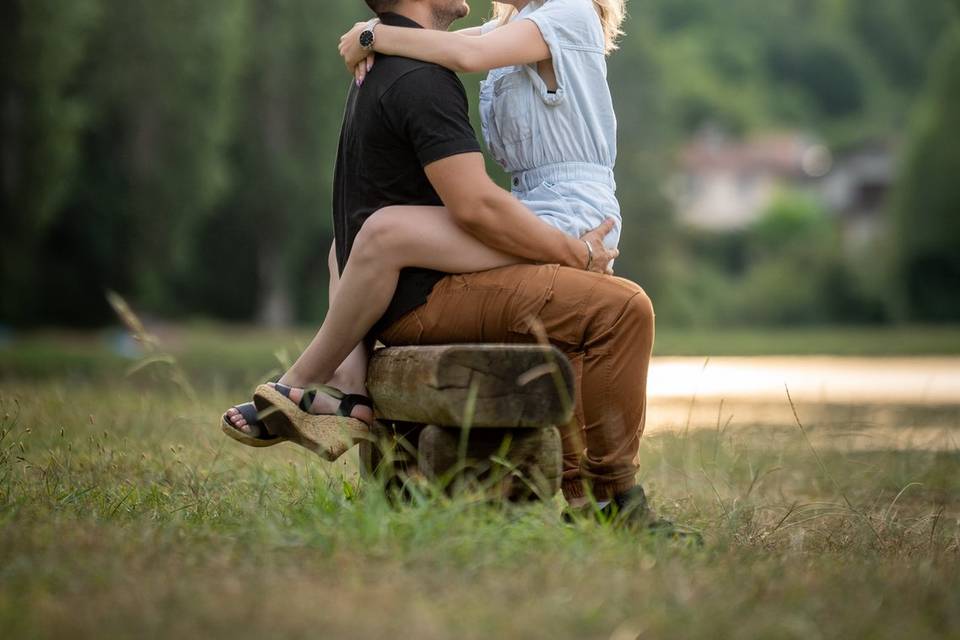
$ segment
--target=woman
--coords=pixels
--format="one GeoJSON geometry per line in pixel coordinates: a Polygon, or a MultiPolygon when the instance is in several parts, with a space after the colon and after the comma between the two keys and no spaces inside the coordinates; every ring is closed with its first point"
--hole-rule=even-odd
{"type": "MultiPolygon", "coordinates": [[[[513,193],[538,216],[571,235],[584,239],[593,258],[585,267],[599,272],[612,272],[611,261],[618,253],[620,216],[612,170],[616,153],[616,122],[606,78],[605,56],[615,49],[624,13],[624,0],[516,0],[494,4],[496,19],[483,27],[453,33],[375,25],[374,52],[422,59],[459,71],[492,70],[481,88],[480,105],[484,138],[497,161],[512,174],[513,193]]],[[[336,259],[331,250],[331,307],[326,319],[308,348],[273,388],[259,387],[256,398],[264,415],[265,426],[251,403],[231,408],[222,418],[225,433],[249,445],[264,446],[281,440],[270,433],[284,433],[289,422],[316,435],[314,451],[332,460],[347,447],[335,437],[338,432],[359,435],[374,416],[365,392],[366,348],[361,341],[389,305],[402,267],[423,267],[451,273],[480,271],[524,261],[486,246],[458,227],[442,207],[404,207],[385,207],[368,219],[357,236],[345,269],[338,279],[336,259]],[[320,393],[303,390],[321,380],[320,393]]],[[[374,62],[359,45],[359,35],[370,23],[359,24],[341,39],[341,52],[360,86],[374,62]]]]}

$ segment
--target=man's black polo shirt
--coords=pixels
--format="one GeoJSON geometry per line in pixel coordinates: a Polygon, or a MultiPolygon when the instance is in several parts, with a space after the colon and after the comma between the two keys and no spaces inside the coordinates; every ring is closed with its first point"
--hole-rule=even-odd
{"type": "MultiPolygon", "coordinates": [[[[351,85],[342,126],[334,180],[333,213],[338,268],[342,273],[357,233],[366,219],[378,209],[391,205],[442,205],[441,201],[422,170],[424,166],[448,156],[481,150],[469,121],[467,98],[461,82],[452,71],[437,65],[401,57],[378,55],[375,64],[361,88],[351,85]]],[[[398,287],[388,309],[372,330],[374,337],[410,310],[424,303],[436,282],[447,274],[427,269],[409,268],[401,271],[398,287]]],[[[384,24],[421,29],[417,23],[397,14],[385,13],[380,16],[384,24]]]]}

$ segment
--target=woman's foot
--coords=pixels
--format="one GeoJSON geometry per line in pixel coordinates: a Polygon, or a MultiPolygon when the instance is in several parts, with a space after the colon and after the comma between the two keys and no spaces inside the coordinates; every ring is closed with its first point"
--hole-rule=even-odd
{"type": "MultiPolygon", "coordinates": [[[[239,432],[251,437],[259,439],[270,439],[272,435],[263,420],[262,421],[253,401],[230,407],[224,415],[225,423],[231,426],[239,432]]],[[[290,397],[293,388],[281,384],[279,390],[284,396],[290,397]]],[[[297,389],[296,403],[303,395],[305,389],[297,389]]],[[[276,384],[270,383],[276,388],[276,384]]]]}
{"type": "MultiPolygon", "coordinates": [[[[232,407],[225,413],[230,424],[239,431],[254,438],[259,438],[269,435],[263,421],[248,421],[237,407],[232,407]]],[[[308,413],[320,415],[335,415],[341,400],[324,393],[317,393],[308,413]]],[[[364,383],[335,376],[327,384],[347,394],[354,394],[367,395],[364,383]]],[[[372,408],[358,404],[352,409],[350,416],[371,425],[374,418],[372,408]]],[[[307,386],[296,386],[291,382],[282,379],[282,384],[288,384],[291,388],[288,396],[294,404],[299,405],[307,386]]],[[[270,382],[269,385],[276,388],[276,383],[270,382]]]]}
{"type": "Polygon", "coordinates": [[[347,394],[332,386],[320,385],[315,388],[294,387],[289,383],[263,384],[258,386],[254,394],[254,402],[269,432],[308,449],[327,461],[334,461],[358,442],[370,439],[372,422],[372,403],[367,396],[355,393],[347,394]],[[326,410],[329,405],[323,402],[314,402],[318,394],[326,394],[339,401],[333,411],[326,410]]]}
{"type": "Polygon", "coordinates": [[[220,427],[223,433],[239,443],[252,447],[268,447],[286,441],[286,439],[272,434],[261,419],[261,415],[254,402],[246,402],[235,406],[223,414],[220,427]],[[236,419],[237,413],[241,419],[236,419]],[[239,428],[234,424],[239,422],[239,428]]]}
{"type": "MultiPolygon", "coordinates": [[[[342,400],[322,391],[315,394],[313,402],[309,408],[308,413],[319,415],[335,415],[342,400]]],[[[341,378],[336,376],[325,384],[345,394],[356,394],[366,396],[367,392],[364,383],[341,378]]],[[[374,415],[371,407],[360,404],[355,404],[348,416],[362,421],[368,425],[373,425],[374,415]]],[[[288,381],[282,378],[280,384],[285,384],[291,387],[289,398],[293,403],[299,406],[305,392],[304,382],[299,386],[293,381],[288,381]]],[[[276,387],[276,383],[268,383],[271,387],[276,387]]]]}
{"type": "MultiPolygon", "coordinates": [[[[238,408],[235,406],[227,410],[226,415],[227,419],[235,429],[254,438],[259,438],[268,435],[262,421],[257,421],[249,424],[247,420],[238,408]]],[[[301,394],[303,390],[299,390],[301,394]]]]}

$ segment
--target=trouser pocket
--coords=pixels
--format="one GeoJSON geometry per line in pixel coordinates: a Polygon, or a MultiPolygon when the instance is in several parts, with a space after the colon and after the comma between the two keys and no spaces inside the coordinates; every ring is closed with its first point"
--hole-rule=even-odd
{"type": "Polygon", "coordinates": [[[541,313],[543,308],[552,295],[552,290],[548,288],[538,287],[527,282],[523,282],[518,285],[518,289],[512,296],[510,302],[511,307],[508,313],[509,320],[506,328],[511,333],[536,336],[543,325],[541,318],[541,313]]]}

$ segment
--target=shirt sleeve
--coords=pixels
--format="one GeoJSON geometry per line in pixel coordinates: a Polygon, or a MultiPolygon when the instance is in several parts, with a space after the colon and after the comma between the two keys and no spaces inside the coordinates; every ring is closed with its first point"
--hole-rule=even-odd
{"type": "Polygon", "coordinates": [[[487,21],[481,25],[481,35],[484,35],[492,31],[500,26],[500,21],[496,19],[492,19],[487,21]]]}
{"type": "Polygon", "coordinates": [[[410,142],[422,167],[451,155],[480,151],[478,140],[469,120],[468,104],[464,88],[453,72],[436,66],[423,66],[400,77],[380,99],[383,118],[398,135],[410,142]]]}
{"type": "Polygon", "coordinates": [[[539,29],[550,51],[558,86],[555,94],[546,94],[541,97],[549,104],[557,104],[561,102],[566,91],[567,77],[567,50],[604,54],[604,38],[601,24],[592,2],[581,0],[550,0],[525,16],[521,14],[521,18],[532,21],[539,29]]]}
{"type": "Polygon", "coordinates": [[[598,14],[589,0],[550,0],[530,13],[520,16],[536,23],[550,46],[562,45],[588,49],[604,49],[603,33],[598,14]]]}

